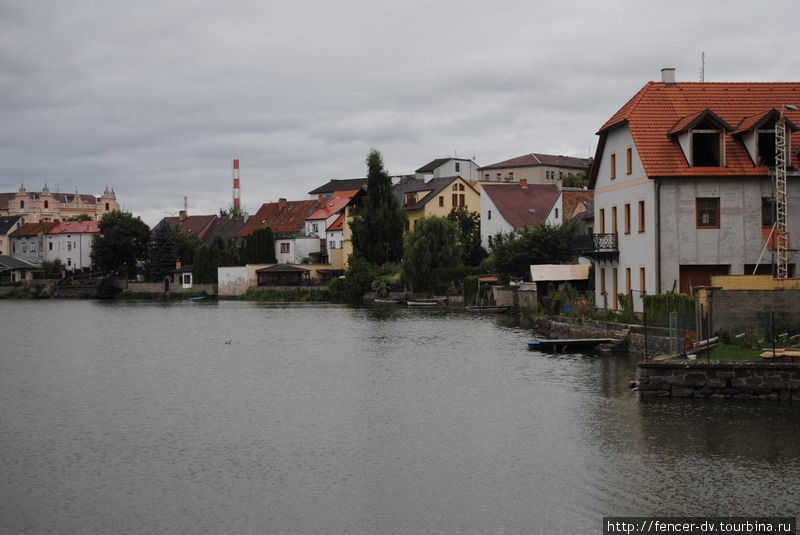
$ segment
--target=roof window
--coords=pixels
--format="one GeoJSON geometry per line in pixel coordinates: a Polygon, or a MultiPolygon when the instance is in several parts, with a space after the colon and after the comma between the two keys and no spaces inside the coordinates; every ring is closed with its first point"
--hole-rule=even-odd
{"type": "Polygon", "coordinates": [[[681,118],[668,133],[670,137],[676,138],[690,166],[697,167],[720,167],[725,166],[725,133],[733,130],[728,124],[711,110],[707,108],[694,114],[681,118]]]}

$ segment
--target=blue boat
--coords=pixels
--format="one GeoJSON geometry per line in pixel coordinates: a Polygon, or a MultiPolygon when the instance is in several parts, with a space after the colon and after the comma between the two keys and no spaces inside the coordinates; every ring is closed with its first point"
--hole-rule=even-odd
{"type": "Polygon", "coordinates": [[[209,297],[207,296],[199,296],[197,297],[188,297],[185,299],[196,301],[209,299],[209,297]]]}

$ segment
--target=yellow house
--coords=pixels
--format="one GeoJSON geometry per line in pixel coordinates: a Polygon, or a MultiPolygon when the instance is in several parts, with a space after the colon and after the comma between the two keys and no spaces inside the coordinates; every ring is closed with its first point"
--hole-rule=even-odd
{"type": "Polygon", "coordinates": [[[406,231],[413,229],[417,219],[430,216],[445,217],[455,208],[462,207],[471,212],[480,212],[480,194],[472,185],[459,176],[452,176],[448,177],[436,177],[426,181],[412,178],[403,180],[394,187],[394,193],[407,215],[406,231]]]}

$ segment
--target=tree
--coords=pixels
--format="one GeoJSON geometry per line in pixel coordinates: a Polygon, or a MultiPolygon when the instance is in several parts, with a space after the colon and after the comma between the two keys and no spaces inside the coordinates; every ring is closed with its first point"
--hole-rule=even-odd
{"type": "Polygon", "coordinates": [[[233,266],[237,265],[237,257],[236,250],[233,246],[231,240],[226,239],[221,235],[216,235],[212,243],[219,249],[220,257],[219,266],[233,266]]]}
{"type": "Polygon", "coordinates": [[[240,258],[243,263],[248,264],[259,264],[274,263],[277,261],[275,253],[275,239],[273,231],[270,227],[255,229],[244,241],[240,253],[240,258]]]}
{"type": "Polygon", "coordinates": [[[405,214],[394,195],[391,180],[384,168],[380,152],[374,149],[369,152],[366,161],[368,167],[367,184],[367,194],[363,202],[360,216],[355,217],[351,225],[353,233],[352,239],[355,254],[376,265],[399,261],[403,254],[403,233],[405,214]]]}
{"type": "Polygon", "coordinates": [[[227,209],[221,208],[219,210],[219,217],[227,218],[240,217],[243,215],[242,209],[231,206],[227,209]]]}
{"type": "Polygon", "coordinates": [[[402,266],[404,278],[416,289],[428,289],[430,285],[430,275],[435,268],[456,266],[460,264],[462,256],[462,248],[459,242],[459,228],[455,222],[442,217],[422,217],[416,220],[414,229],[406,236],[402,266]]]}
{"type": "Polygon", "coordinates": [[[530,270],[530,265],[541,264],[559,264],[569,262],[573,257],[572,242],[578,226],[573,222],[566,222],[558,226],[543,224],[533,228],[527,228],[508,234],[503,234],[496,236],[492,250],[496,269],[498,273],[506,277],[515,278],[525,278],[529,276],[530,270]]]}
{"type": "Polygon", "coordinates": [[[479,264],[488,254],[481,244],[480,219],[480,214],[477,212],[469,212],[463,207],[456,207],[448,214],[447,219],[456,223],[459,229],[459,242],[462,246],[463,252],[463,261],[464,265],[474,266],[479,264]]]}
{"type": "Polygon", "coordinates": [[[579,188],[588,187],[589,182],[588,178],[582,174],[577,175],[571,173],[562,178],[562,187],[570,187],[579,188]]]}
{"type": "Polygon", "coordinates": [[[165,221],[162,221],[153,231],[153,238],[149,245],[147,253],[147,258],[145,266],[145,278],[150,282],[162,281],[176,266],[176,261],[180,258],[179,254],[177,238],[178,233],[174,227],[165,221]]]}
{"type": "Polygon", "coordinates": [[[91,221],[92,219],[89,215],[85,213],[80,213],[82,214],[75,215],[70,217],[65,220],[67,221],[91,221]]]}
{"type": "Polygon", "coordinates": [[[177,229],[175,225],[175,237],[178,250],[178,258],[182,264],[193,264],[197,247],[203,243],[196,235],[183,233],[177,229]]]}
{"type": "Polygon", "coordinates": [[[52,261],[42,261],[41,268],[45,279],[61,279],[66,267],[60,259],[57,258],[52,261]]]}
{"type": "MultiPolygon", "coordinates": [[[[212,252],[212,247],[205,245],[199,245],[195,252],[195,262],[192,269],[193,279],[195,283],[202,284],[211,283],[216,281],[216,266],[214,264],[214,256],[212,252]]],[[[217,249],[217,261],[219,255],[217,249]]]]}
{"type": "Polygon", "coordinates": [[[104,215],[99,222],[99,232],[94,235],[91,255],[92,263],[103,272],[110,273],[124,269],[128,276],[134,276],[137,261],[145,257],[151,234],[148,226],[139,218],[128,212],[112,211],[104,215]]]}

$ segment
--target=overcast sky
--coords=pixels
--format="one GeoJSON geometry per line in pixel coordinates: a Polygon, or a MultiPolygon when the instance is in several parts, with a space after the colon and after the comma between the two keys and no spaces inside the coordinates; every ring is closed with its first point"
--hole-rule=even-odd
{"type": "Polygon", "coordinates": [[[407,174],[434,158],[458,154],[484,165],[534,151],[585,157],[595,150],[597,128],[649,80],[659,80],[661,67],[677,67],[677,81],[698,81],[701,51],[706,51],[706,81],[798,81],[797,3],[740,1],[602,2],[337,1],[171,2],[69,2],[0,0],[0,191],[15,191],[23,180],[26,187],[99,194],[109,183],[125,208],[153,225],[166,212],[177,212],[188,194],[190,214],[211,213],[231,204],[231,159],[240,157],[243,208],[252,213],[265,201],[307,198],[307,192],[330,179],[364,176],[366,152],[372,147],[382,151],[388,172],[407,174]]]}

